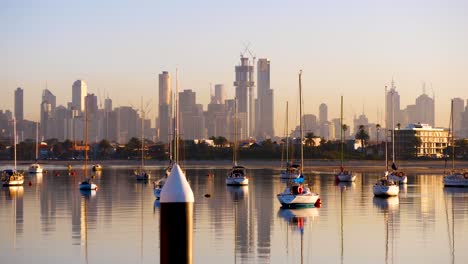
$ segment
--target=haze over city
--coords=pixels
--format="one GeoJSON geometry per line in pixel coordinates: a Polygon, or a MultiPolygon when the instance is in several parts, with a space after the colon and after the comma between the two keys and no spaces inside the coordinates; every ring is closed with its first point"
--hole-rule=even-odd
{"type": "MultiPolygon", "coordinates": [[[[421,94],[425,82],[427,95],[435,94],[435,126],[448,127],[450,99],[455,97],[468,98],[468,77],[464,71],[468,66],[468,19],[465,15],[468,3],[461,1],[397,1],[376,4],[371,1],[294,1],[285,5],[285,1],[245,1],[227,2],[205,1],[190,2],[178,1],[141,1],[137,3],[124,1],[81,1],[77,3],[64,3],[60,1],[6,1],[0,10],[0,28],[4,40],[0,44],[0,85],[5,99],[0,102],[0,109],[13,109],[13,92],[18,87],[24,88],[24,118],[38,121],[41,93],[46,87],[57,96],[57,105],[71,101],[71,86],[76,79],[85,80],[91,93],[112,98],[115,106],[131,105],[139,106],[141,96],[153,104],[149,115],[153,121],[158,111],[158,74],[169,70],[175,88],[175,68],[179,69],[180,91],[191,89],[197,93],[197,102],[206,106],[210,100],[210,84],[224,84],[229,99],[234,97],[234,69],[246,47],[258,58],[268,58],[271,63],[271,87],[275,94],[275,135],[283,135],[285,100],[297,105],[297,73],[302,68],[305,102],[305,114],[317,114],[320,103],[327,103],[330,119],[339,116],[339,96],[345,96],[345,123],[351,124],[354,116],[364,112],[372,123],[383,123],[384,99],[384,86],[389,85],[393,77],[401,99],[402,108],[410,104],[421,94]]],[[[291,106],[290,114],[291,120],[297,120],[297,109],[291,106]]]]}

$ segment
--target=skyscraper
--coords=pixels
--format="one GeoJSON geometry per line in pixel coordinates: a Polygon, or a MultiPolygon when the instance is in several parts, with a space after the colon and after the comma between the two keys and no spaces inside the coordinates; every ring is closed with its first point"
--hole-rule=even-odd
{"type": "Polygon", "coordinates": [[[400,101],[400,96],[396,88],[394,81],[392,79],[390,90],[387,91],[386,100],[386,104],[387,108],[386,112],[387,114],[387,118],[389,126],[393,125],[392,124],[392,120],[394,120],[395,127],[399,122],[402,126],[404,122],[404,121],[401,114],[400,101]]]}
{"type": "Polygon", "coordinates": [[[19,122],[23,121],[24,117],[24,115],[23,108],[24,110],[23,103],[23,93],[24,93],[22,88],[18,87],[15,91],[14,100],[15,105],[14,106],[14,113],[15,119],[19,122]]]}
{"type": "Polygon", "coordinates": [[[319,107],[319,122],[322,124],[328,121],[328,108],[326,104],[325,103],[321,103],[319,107]]]}
{"type": "Polygon", "coordinates": [[[51,105],[52,110],[54,110],[56,107],[56,97],[52,92],[47,89],[44,89],[42,95],[42,102],[46,102],[51,105]]]}
{"type": "Polygon", "coordinates": [[[464,111],[464,100],[460,98],[454,98],[453,101],[453,125],[453,129],[456,135],[460,135],[461,128],[462,122],[462,114],[464,111]]]}
{"type": "Polygon", "coordinates": [[[235,72],[236,74],[234,84],[236,88],[235,94],[237,99],[237,115],[239,122],[238,126],[241,132],[240,136],[240,140],[253,136],[254,124],[255,111],[254,106],[255,102],[254,95],[254,86],[253,75],[254,67],[249,64],[249,59],[245,57],[241,56],[241,65],[235,66],[235,72]]]}
{"type": "Polygon", "coordinates": [[[428,124],[433,127],[435,126],[435,114],[434,103],[434,99],[429,97],[427,94],[424,93],[417,98],[416,97],[417,118],[418,116],[417,121],[423,124],[428,124]]]}
{"type": "Polygon", "coordinates": [[[159,76],[159,127],[159,140],[163,142],[171,142],[169,137],[170,133],[172,113],[171,110],[172,101],[171,98],[172,94],[171,87],[171,79],[170,75],[167,71],[163,71],[159,76]]]}
{"type": "Polygon", "coordinates": [[[84,111],[85,109],[85,98],[87,94],[87,85],[84,81],[80,80],[78,80],[73,83],[72,88],[72,106],[75,110],[84,111]]]}
{"type": "Polygon", "coordinates": [[[215,87],[215,93],[214,97],[212,101],[212,103],[217,104],[224,104],[224,100],[226,100],[226,92],[223,84],[216,84],[215,87]]]}
{"type": "Polygon", "coordinates": [[[261,138],[274,137],[274,95],[273,91],[270,87],[270,60],[263,58],[258,60],[257,67],[257,79],[258,85],[257,87],[258,105],[256,112],[257,119],[256,120],[256,127],[257,137],[261,138]]]}

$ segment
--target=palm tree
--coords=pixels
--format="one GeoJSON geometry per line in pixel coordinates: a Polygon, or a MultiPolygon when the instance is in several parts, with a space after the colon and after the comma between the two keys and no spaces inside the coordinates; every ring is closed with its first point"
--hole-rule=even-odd
{"type": "Polygon", "coordinates": [[[314,140],[315,136],[313,132],[308,132],[306,135],[306,142],[305,140],[306,146],[315,146],[315,142],[314,140]]]}
{"type": "Polygon", "coordinates": [[[360,140],[361,144],[361,146],[364,152],[365,152],[365,143],[369,138],[369,136],[365,129],[365,126],[360,124],[359,129],[355,136],[356,139],[360,140]]]}
{"type": "Polygon", "coordinates": [[[346,124],[342,124],[343,136],[343,141],[346,141],[346,131],[348,130],[348,126],[346,124]]]}

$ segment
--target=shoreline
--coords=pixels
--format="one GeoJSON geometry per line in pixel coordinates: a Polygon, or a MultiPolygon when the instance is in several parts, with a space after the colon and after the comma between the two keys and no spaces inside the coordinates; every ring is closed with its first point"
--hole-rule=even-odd
{"type": "MultiPolygon", "coordinates": [[[[447,168],[443,160],[430,160],[428,161],[399,161],[398,166],[407,173],[416,173],[439,174],[450,171],[451,165],[451,161],[447,162],[447,168]]],[[[344,162],[346,169],[356,172],[374,172],[385,171],[384,161],[380,160],[352,160],[344,162]]],[[[304,160],[305,171],[312,171],[328,173],[332,173],[339,170],[340,160],[304,160]]],[[[189,160],[181,162],[184,166],[190,168],[202,168],[209,169],[230,168],[232,164],[232,160],[189,160]]],[[[275,160],[244,160],[238,163],[245,166],[249,169],[281,169],[281,161],[275,160]]],[[[83,167],[83,161],[40,160],[39,163],[44,166],[52,166],[58,169],[63,166],[64,170],[69,163],[74,167],[83,167]]],[[[98,162],[104,166],[127,167],[131,168],[140,166],[140,161],[136,160],[104,160],[98,162]]],[[[168,161],[163,161],[149,160],[144,163],[149,167],[159,167],[164,168],[168,165],[168,161]]],[[[455,161],[455,168],[468,170],[468,161],[455,161]]],[[[34,161],[17,161],[19,167],[27,166],[34,161]]],[[[1,160],[0,166],[5,166],[12,165],[13,161],[5,160],[1,160]]],[[[91,161],[87,161],[90,167],[97,162],[91,161]]]]}

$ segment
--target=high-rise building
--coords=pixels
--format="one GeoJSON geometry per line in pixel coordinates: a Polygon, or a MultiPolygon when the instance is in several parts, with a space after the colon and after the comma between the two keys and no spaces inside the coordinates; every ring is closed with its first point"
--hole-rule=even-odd
{"type": "Polygon", "coordinates": [[[460,98],[454,98],[453,101],[453,129],[456,135],[460,135],[462,124],[462,114],[464,111],[464,100],[460,98]]]}
{"type": "Polygon", "coordinates": [[[417,98],[416,97],[417,120],[415,120],[419,123],[424,124],[428,124],[433,127],[435,126],[435,114],[434,103],[434,99],[429,97],[427,94],[424,93],[417,98]]]}
{"type": "Polygon", "coordinates": [[[249,65],[249,59],[245,57],[241,56],[241,64],[235,67],[235,72],[236,74],[234,84],[236,88],[235,94],[237,99],[237,106],[238,126],[241,132],[239,140],[250,138],[249,137],[253,136],[254,126],[255,111],[254,106],[255,102],[254,91],[254,82],[253,77],[254,67],[251,65],[249,65]]]}
{"type": "Polygon", "coordinates": [[[172,96],[171,83],[171,79],[170,75],[167,71],[163,71],[159,76],[159,119],[158,117],[159,123],[158,127],[159,129],[159,141],[164,142],[170,142],[170,133],[172,113],[171,108],[172,110],[172,102],[171,98],[172,96]]]}
{"type": "Polygon", "coordinates": [[[196,93],[191,90],[185,90],[179,93],[179,101],[180,105],[179,109],[180,113],[180,131],[182,139],[200,139],[205,137],[205,124],[204,119],[203,106],[199,104],[196,104],[196,93]]]}
{"type": "Polygon", "coordinates": [[[393,119],[395,125],[399,123],[402,124],[402,123],[406,123],[403,118],[401,113],[400,100],[400,96],[396,88],[394,81],[392,79],[390,90],[387,91],[386,100],[386,105],[387,109],[386,110],[387,118],[389,126],[391,126],[393,119]]]}
{"type": "Polygon", "coordinates": [[[87,84],[82,80],[78,80],[73,83],[72,88],[72,106],[75,110],[84,111],[85,109],[85,98],[87,94],[87,84]]]}
{"type": "Polygon", "coordinates": [[[24,92],[22,88],[18,87],[15,91],[14,98],[15,96],[14,101],[15,105],[14,106],[14,113],[15,119],[19,122],[23,121],[24,117],[24,113],[23,111],[24,107],[23,102],[24,92]]]}
{"type": "Polygon", "coordinates": [[[112,99],[108,98],[106,98],[104,102],[104,108],[105,112],[111,112],[112,110],[112,99]]]}
{"type": "Polygon", "coordinates": [[[319,107],[319,122],[322,124],[327,122],[328,120],[328,108],[326,104],[325,103],[321,103],[319,107]]]}
{"type": "Polygon", "coordinates": [[[258,106],[256,110],[256,127],[257,137],[262,138],[270,138],[274,136],[274,114],[273,91],[270,87],[270,60],[262,58],[258,60],[257,67],[257,79],[258,87],[257,85],[258,106]]]}
{"type": "Polygon", "coordinates": [[[47,89],[44,89],[42,95],[42,102],[46,102],[51,105],[52,110],[54,110],[56,107],[56,97],[52,92],[47,89]]]}
{"type": "Polygon", "coordinates": [[[224,102],[226,99],[226,92],[225,88],[223,84],[216,84],[215,87],[215,94],[213,98],[211,103],[218,104],[224,104],[224,102]]]}

